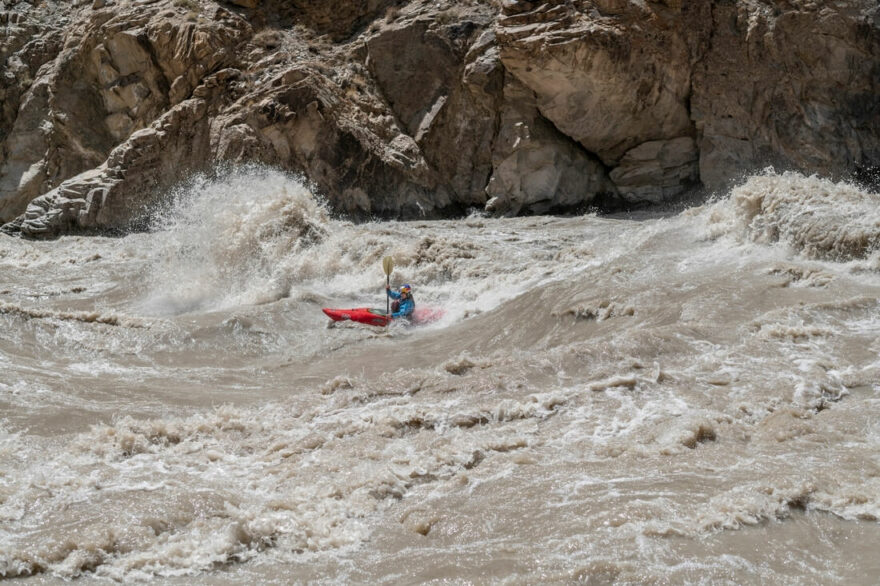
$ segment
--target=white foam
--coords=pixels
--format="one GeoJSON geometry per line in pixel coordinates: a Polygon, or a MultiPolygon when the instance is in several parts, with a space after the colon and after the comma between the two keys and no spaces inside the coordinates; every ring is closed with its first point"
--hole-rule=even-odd
{"type": "Polygon", "coordinates": [[[254,167],[249,169],[223,173],[218,177],[197,177],[177,190],[167,208],[154,220],[157,231],[152,238],[156,243],[148,277],[151,294],[144,303],[144,309],[161,313],[182,313],[196,310],[219,309],[245,304],[258,304],[276,300],[288,294],[290,277],[283,272],[284,259],[326,237],[329,218],[324,208],[301,180],[277,171],[254,167]]]}
{"type": "Polygon", "coordinates": [[[746,182],[733,190],[730,197],[708,206],[704,211],[707,221],[706,236],[713,239],[728,233],[745,237],[754,242],[767,245],[779,242],[810,258],[819,258],[845,262],[874,255],[880,245],[880,196],[848,183],[834,182],[814,176],[807,177],[794,172],[778,173],[769,168],[764,174],[750,177],[746,182]]]}

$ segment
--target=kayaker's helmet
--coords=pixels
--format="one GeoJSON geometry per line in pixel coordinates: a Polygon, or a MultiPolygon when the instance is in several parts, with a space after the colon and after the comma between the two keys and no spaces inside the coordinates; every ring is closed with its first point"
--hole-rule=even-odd
{"type": "Polygon", "coordinates": [[[401,294],[407,294],[407,295],[411,294],[411,287],[409,284],[405,284],[401,286],[400,291],[401,294]]]}

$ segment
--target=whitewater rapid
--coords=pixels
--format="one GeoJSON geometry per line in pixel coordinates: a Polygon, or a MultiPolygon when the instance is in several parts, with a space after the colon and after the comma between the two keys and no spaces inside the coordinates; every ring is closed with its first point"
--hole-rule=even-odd
{"type": "Polygon", "coordinates": [[[65,237],[49,243],[0,237],[0,575],[32,581],[161,579],[166,582],[259,583],[605,583],[872,584],[880,573],[880,317],[880,196],[845,183],[770,171],[701,206],[660,214],[492,219],[476,215],[456,221],[351,223],[333,216],[300,180],[275,171],[253,168],[196,178],[173,192],[147,232],[118,237],[65,237]],[[412,283],[417,303],[445,307],[444,319],[424,328],[329,325],[320,307],[384,306],[383,256],[394,256],[393,284],[412,283]]]}

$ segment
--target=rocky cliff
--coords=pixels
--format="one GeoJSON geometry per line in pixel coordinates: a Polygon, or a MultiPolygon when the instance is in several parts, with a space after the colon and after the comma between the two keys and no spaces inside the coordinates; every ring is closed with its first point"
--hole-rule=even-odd
{"type": "Polygon", "coordinates": [[[238,0],[232,3],[207,0],[0,0],[0,217],[6,231],[35,236],[87,230],[124,229],[145,215],[161,192],[190,173],[227,163],[262,162],[304,175],[336,210],[354,217],[440,217],[482,208],[499,215],[670,201],[695,188],[718,189],[749,171],[769,165],[836,177],[880,165],[880,13],[876,0],[689,0],[408,1],[402,0],[238,0]]]}

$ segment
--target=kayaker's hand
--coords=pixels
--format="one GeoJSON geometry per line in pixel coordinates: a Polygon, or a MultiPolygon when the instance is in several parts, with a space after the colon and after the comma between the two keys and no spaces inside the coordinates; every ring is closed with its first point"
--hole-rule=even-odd
{"type": "Polygon", "coordinates": [[[386,291],[390,291],[390,286],[386,285],[386,291]]]}

